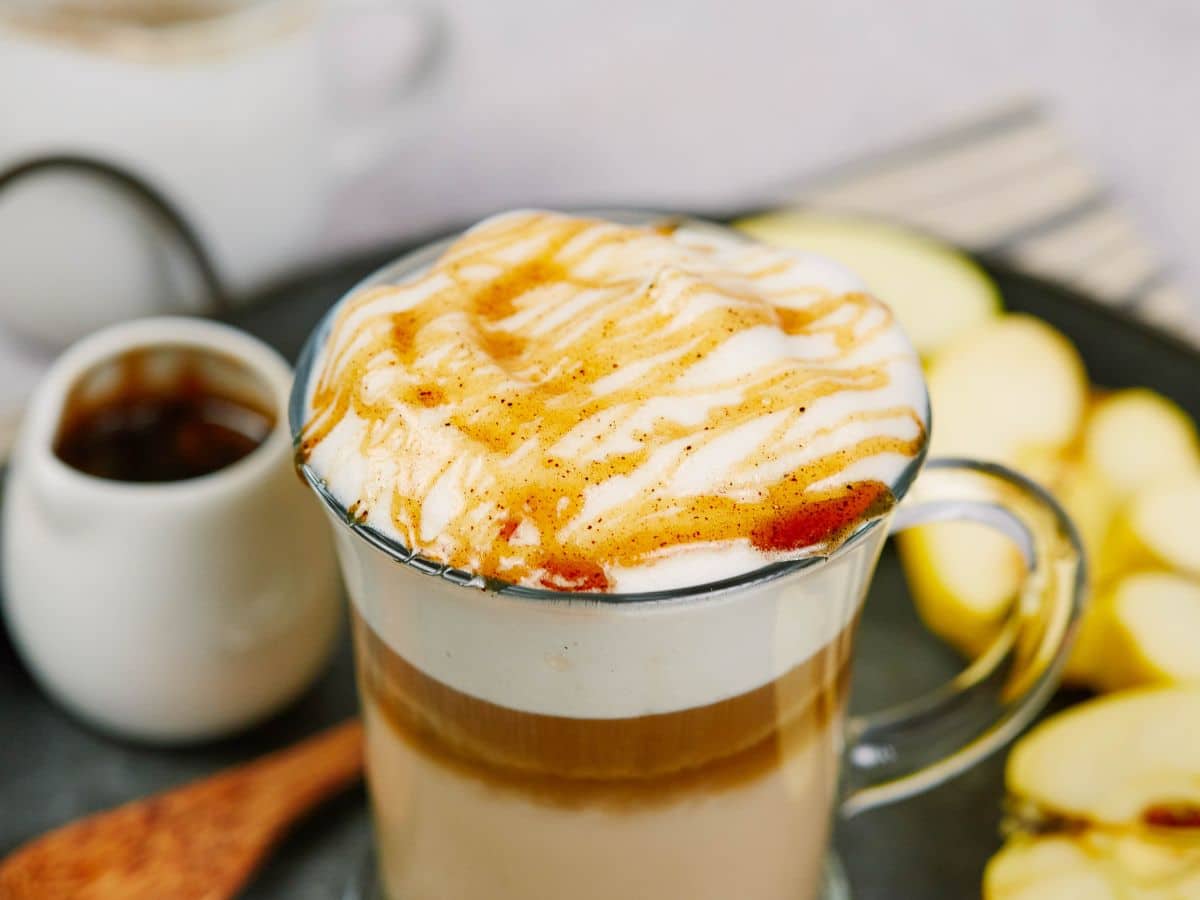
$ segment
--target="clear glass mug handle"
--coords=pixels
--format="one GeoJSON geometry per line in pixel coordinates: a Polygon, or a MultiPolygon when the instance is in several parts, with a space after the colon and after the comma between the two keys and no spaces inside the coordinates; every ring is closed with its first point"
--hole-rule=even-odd
{"type": "Polygon", "coordinates": [[[1034,482],[1002,466],[969,460],[943,459],[929,461],[893,517],[892,533],[929,522],[974,521],[996,528],[1016,541],[1028,570],[1007,621],[989,648],[949,683],[927,695],[866,716],[852,718],[848,725],[842,813],[845,818],[928,790],[964,770],[1005,744],[1040,711],[1057,685],[1084,608],[1086,575],[1083,553],[1074,526],[1054,500],[1034,482]]]}

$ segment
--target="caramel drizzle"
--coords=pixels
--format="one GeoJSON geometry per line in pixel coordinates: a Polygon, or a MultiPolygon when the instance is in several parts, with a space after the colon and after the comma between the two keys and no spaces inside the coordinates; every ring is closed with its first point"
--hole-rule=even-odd
{"type": "Polygon", "coordinates": [[[368,460],[394,461],[386,496],[358,497],[357,509],[385,509],[405,544],[447,564],[510,581],[564,590],[605,590],[612,567],[635,566],[678,545],[749,540],[762,550],[783,551],[836,543],[867,517],[880,514],[893,501],[887,486],[875,481],[814,488],[862,459],[887,452],[913,457],[925,440],[924,422],[912,406],[854,412],[804,436],[814,441],[852,425],[904,418],[916,425],[911,439],[878,433],[799,462],[780,477],[763,478],[763,469],[802,449],[791,436],[808,407],[837,393],[881,390],[889,384],[888,358],[855,365],[851,355],[893,327],[888,309],[866,294],[833,294],[820,288],[772,285],[791,260],[767,249],[746,246],[733,274],[711,247],[692,247],[686,271],[665,265],[652,277],[628,264],[629,252],[646,252],[650,242],[675,240],[658,231],[532,212],[495,219],[461,237],[429,272],[409,284],[371,289],[345,303],[334,324],[326,360],[311,393],[312,414],[302,433],[301,454],[306,457],[352,412],[364,425],[359,452],[368,460]],[[785,357],[732,377],[689,380],[688,373],[740,332],[761,326],[810,341],[823,352],[797,360],[785,357]],[[769,425],[749,452],[724,473],[718,489],[695,494],[668,488],[688,462],[729,432],[758,422],[769,425]],[[454,480],[466,503],[423,540],[422,503],[444,478],[454,480]],[[586,508],[589,489],[618,478],[647,480],[616,506],[586,508]],[[457,452],[441,454],[434,465],[422,453],[423,429],[448,428],[457,452]],[[710,403],[694,422],[646,413],[672,401],[710,403]]]}

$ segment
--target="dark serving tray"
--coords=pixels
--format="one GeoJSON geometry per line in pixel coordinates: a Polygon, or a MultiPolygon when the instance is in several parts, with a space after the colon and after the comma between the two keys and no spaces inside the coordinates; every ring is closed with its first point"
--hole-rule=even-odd
{"type": "MultiPolygon", "coordinates": [[[[192,779],[290,742],[355,713],[350,647],[344,642],[329,672],[299,701],[271,721],[238,738],[184,750],[157,750],[120,743],[89,730],[49,703],[22,668],[5,634],[0,637],[0,855],[41,832],[81,815],[192,779]]],[[[858,818],[839,827],[836,841],[859,900],[957,900],[978,895],[982,866],[999,845],[998,828],[1001,815],[1003,753],[924,796],[858,818]]],[[[1173,398],[1200,419],[1200,355],[1184,344],[1074,292],[984,260],[1010,310],[1036,313],[1074,339],[1095,381],[1106,386],[1147,385],[1173,398]]],[[[863,711],[921,692],[949,678],[961,666],[957,656],[928,635],[914,615],[897,559],[886,551],[871,590],[858,647],[852,706],[863,711]]],[[[247,892],[247,897],[314,900],[339,897],[369,844],[369,824],[361,788],[333,801],[291,835],[247,892]]],[[[360,278],[405,250],[395,247],[297,275],[230,315],[230,320],[279,348],[292,359],[321,313],[360,278]]],[[[1051,705],[1061,707],[1076,697],[1060,694],[1051,705]]]]}

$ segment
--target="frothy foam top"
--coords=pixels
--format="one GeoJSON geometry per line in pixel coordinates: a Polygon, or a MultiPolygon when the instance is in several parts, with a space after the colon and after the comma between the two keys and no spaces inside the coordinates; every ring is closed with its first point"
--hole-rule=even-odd
{"type": "Polygon", "coordinates": [[[925,442],[924,389],[918,358],[884,306],[849,272],[821,258],[761,246],[707,227],[633,227],[543,212],[516,212],[488,219],[460,237],[430,269],[403,283],[367,289],[342,304],[308,386],[309,412],[300,452],[351,514],[433,560],[514,583],[567,591],[643,591],[699,584],[758,568],[778,558],[827,553],[866,519],[889,508],[892,487],[925,442]]]}

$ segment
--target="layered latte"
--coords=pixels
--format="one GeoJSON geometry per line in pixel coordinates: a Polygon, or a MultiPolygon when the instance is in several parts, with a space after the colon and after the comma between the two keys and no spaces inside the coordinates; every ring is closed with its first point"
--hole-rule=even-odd
{"type": "Polygon", "coordinates": [[[344,528],[338,538],[354,611],[360,686],[368,729],[368,767],[385,888],[393,900],[541,898],[806,898],[816,888],[836,781],[841,721],[854,625],[883,531],[865,527],[889,511],[895,487],[923,448],[927,425],[919,362],[889,313],[852,275],[824,260],[765,248],[701,226],[628,226],[536,211],[491,218],[460,237],[430,267],[350,297],[338,310],[309,380],[301,454],[346,513],[392,541],[397,551],[486,578],[486,591],[451,583],[399,564],[344,528]],[[803,571],[773,577],[770,563],[813,556],[803,571]]]}

